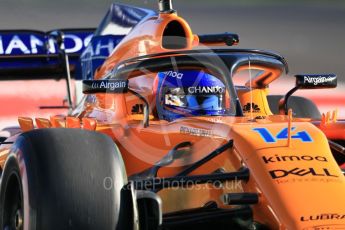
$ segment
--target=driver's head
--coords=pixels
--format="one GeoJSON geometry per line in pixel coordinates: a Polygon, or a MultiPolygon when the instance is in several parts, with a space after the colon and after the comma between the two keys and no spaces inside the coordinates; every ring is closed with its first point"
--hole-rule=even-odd
{"type": "Polygon", "coordinates": [[[189,70],[173,71],[174,70],[158,73],[154,85],[154,90],[156,94],[157,102],[156,100],[157,111],[160,118],[170,121],[181,117],[192,116],[215,115],[223,115],[225,112],[225,93],[226,89],[224,83],[216,77],[202,71],[189,70]]]}

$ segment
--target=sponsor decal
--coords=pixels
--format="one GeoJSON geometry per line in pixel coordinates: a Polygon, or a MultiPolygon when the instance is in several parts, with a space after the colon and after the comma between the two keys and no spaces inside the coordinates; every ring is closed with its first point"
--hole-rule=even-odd
{"type": "Polygon", "coordinates": [[[100,36],[94,36],[87,47],[82,54],[80,58],[82,67],[82,75],[83,79],[93,79],[94,73],[98,67],[104,63],[104,61],[110,54],[119,43],[120,43],[124,36],[122,35],[104,35],[100,36]]]}
{"type": "Polygon", "coordinates": [[[328,225],[321,225],[313,226],[305,228],[302,229],[304,230],[338,230],[345,229],[345,225],[339,224],[330,225],[326,224],[328,225]]]}
{"type": "Polygon", "coordinates": [[[265,164],[280,162],[284,162],[303,161],[315,161],[324,162],[328,162],[327,158],[322,156],[318,156],[302,155],[288,155],[280,156],[276,154],[275,156],[269,157],[263,156],[262,158],[265,164]]]}
{"type": "Polygon", "coordinates": [[[323,84],[331,82],[332,82],[337,78],[334,76],[327,76],[329,77],[323,76],[314,76],[316,77],[308,76],[304,76],[304,83],[309,83],[315,85],[315,86],[319,84],[323,84]]]}
{"type": "Polygon", "coordinates": [[[209,137],[214,135],[212,130],[208,130],[204,129],[194,128],[183,126],[181,126],[180,129],[180,133],[184,134],[188,134],[192,135],[197,136],[209,137]]]}
{"type": "Polygon", "coordinates": [[[83,83],[83,93],[123,93],[127,92],[128,86],[128,80],[84,80],[83,83]]]}
{"type": "Polygon", "coordinates": [[[137,104],[133,106],[131,112],[133,114],[144,114],[144,105],[142,104],[137,104]]]}
{"type": "Polygon", "coordinates": [[[285,178],[275,179],[275,181],[277,184],[292,183],[343,183],[343,179],[342,181],[338,176],[337,178],[333,177],[283,177],[285,178]]]}
{"type": "Polygon", "coordinates": [[[165,75],[169,77],[177,78],[178,79],[182,79],[184,74],[182,73],[177,72],[173,71],[167,71],[163,73],[165,74],[165,75]]]}
{"type": "Polygon", "coordinates": [[[118,88],[125,88],[126,84],[124,81],[118,82],[119,81],[113,82],[106,81],[102,81],[100,82],[95,82],[92,84],[92,88],[97,88],[110,90],[114,90],[118,88]]]}
{"type": "Polygon", "coordinates": [[[222,94],[226,91],[225,90],[223,87],[217,86],[209,86],[211,87],[205,86],[198,86],[194,87],[188,87],[188,93],[191,94],[222,94]]]}
{"type": "Polygon", "coordinates": [[[300,220],[303,222],[309,221],[326,220],[345,220],[345,214],[333,213],[323,213],[325,214],[321,214],[306,216],[301,216],[300,220]]]}
{"type": "MultiPolygon", "coordinates": [[[[266,128],[253,128],[252,130],[260,134],[261,138],[267,143],[274,143],[278,141],[276,140],[283,140],[288,138],[288,128],[284,128],[274,136],[274,134],[266,128]]],[[[300,131],[291,136],[292,139],[298,139],[302,141],[303,142],[313,142],[312,138],[311,137],[308,133],[307,131],[300,131]]],[[[291,131],[295,131],[296,127],[292,127],[291,130],[291,131]]]]}
{"type": "Polygon", "coordinates": [[[247,113],[252,112],[259,112],[261,111],[259,107],[259,106],[254,103],[247,103],[247,104],[243,106],[243,112],[247,113]]]}
{"type": "Polygon", "coordinates": [[[338,177],[337,175],[333,175],[327,168],[318,169],[310,168],[301,168],[297,167],[290,170],[284,169],[278,169],[269,171],[269,173],[273,180],[274,179],[283,178],[288,176],[291,175],[299,177],[311,176],[318,177],[338,177]]]}
{"type": "Polygon", "coordinates": [[[205,120],[216,123],[223,123],[223,119],[220,117],[207,117],[205,120]]]}
{"type": "MultiPolygon", "coordinates": [[[[32,34],[28,33],[16,34],[4,34],[0,35],[0,55],[4,55],[43,54],[48,54],[46,53],[55,54],[58,52],[53,40],[47,40],[46,36],[41,34],[32,34]],[[49,44],[49,48],[47,51],[47,42],[49,44]]],[[[78,33],[72,34],[66,32],[64,36],[65,40],[64,44],[65,46],[66,53],[81,53],[89,43],[93,35],[89,33],[78,33]]]]}
{"type": "Polygon", "coordinates": [[[86,48],[83,54],[84,56],[81,58],[86,59],[82,61],[87,61],[87,59],[92,58],[92,59],[99,58],[107,58],[109,55],[119,43],[120,43],[124,36],[110,35],[105,35],[107,36],[95,37],[91,40],[91,45],[86,48]]]}

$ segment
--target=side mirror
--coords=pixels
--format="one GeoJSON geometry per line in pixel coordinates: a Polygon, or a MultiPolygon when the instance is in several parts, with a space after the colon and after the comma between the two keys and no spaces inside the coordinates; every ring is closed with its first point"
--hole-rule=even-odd
{"type": "Polygon", "coordinates": [[[295,75],[296,81],[296,86],[289,91],[279,102],[279,113],[282,115],[287,115],[288,113],[288,107],[287,105],[289,97],[299,89],[320,89],[335,88],[337,85],[337,76],[334,74],[307,74],[301,75],[303,74],[299,75],[295,75]]]}
{"type": "Polygon", "coordinates": [[[318,75],[295,75],[296,79],[296,86],[300,89],[320,89],[333,88],[337,87],[337,76],[334,74],[322,74],[318,75]]]}
{"type": "Polygon", "coordinates": [[[145,128],[149,126],[149,104],[145,97],[135,91],[130,89],[128,84],[128,80],[108,79],[104,79],[106,80],[83,80],[83,85],[82,92],[85,94],[95,94],[99,93],[116,94],[121,94],[129,92],[136,96],[137,97],[144,102],[144,116],[143,125],[145,128]]]}

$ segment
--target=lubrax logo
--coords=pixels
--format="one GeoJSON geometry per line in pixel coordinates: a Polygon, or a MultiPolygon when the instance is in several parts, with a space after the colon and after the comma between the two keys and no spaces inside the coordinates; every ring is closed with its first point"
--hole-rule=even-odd
{"type": "Polygon", "coordinates": [[[299,219],[304,222],[309,221],[326,220],[345,220],[345,214],[330,213],[327,213],[323,214],[313,215],[307,216],[303,216],[299,219]]]}
{"type": "Polygon", "coordinates": [[[283,169],[273,170],[269,171],[269,173],[273,179],[283,178],[288,176],[291,175],[302,177],[306,176],[325,177],[338,177],[337,175],[333,175],[328,169],[324,168],[320,169],[308,168],[299,168],[297,167],[290,170],[283,169]]]}
{"type": "MultiPolygon", "coordinates": [[[[53,40],[46,40],[46,37],[41,35],[25,34],[19,34],[15,35],[0,35],[0,55],[29,54],[33,54],[46,53],[45,48],[46,50],[46,43],[49,43],[49,53],[56,53],[57,51],[55,46],[53,40]]],[[[69,34],[65,33],[64,38],[65,49],[67,53],[74,53],[81,52],[88,44],[92,38],[92,34],[87,36],[83,36],[75,34],[69,34]]]]}
{"type": "Polygon", "coordinates": [[[317,156],[301,155],[302,156],[294,155],[289,155],[283,156],[275,155],[271,157],[269,157],[263,156],[262,158],[265,164],[272,163],[280,162],[284,162],[303,161],[315,161],[324,162],[328,162],[326,157],[321,156],[317,156]]]}

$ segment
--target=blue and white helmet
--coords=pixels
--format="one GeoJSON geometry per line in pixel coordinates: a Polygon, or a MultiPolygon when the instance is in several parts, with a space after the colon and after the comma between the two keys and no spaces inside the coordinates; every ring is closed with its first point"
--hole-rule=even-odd
{"type": "Polygon", "coordinates": [[[203,71],[187,70],[183,70],[179,71],[167,71],[158,73],[154,86],[156,94],[156,100],[157,111],[160,119],[171,121],[182,117],[193,116],[222,115],[226,113],[225,102],[225,96],[226,88],[223,82],[216,77],[203,71]]]}

